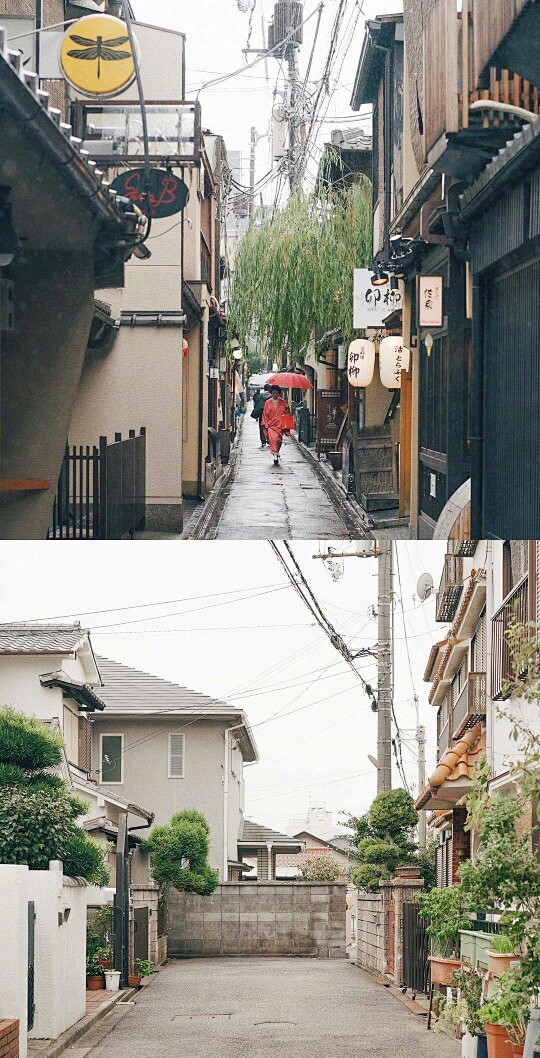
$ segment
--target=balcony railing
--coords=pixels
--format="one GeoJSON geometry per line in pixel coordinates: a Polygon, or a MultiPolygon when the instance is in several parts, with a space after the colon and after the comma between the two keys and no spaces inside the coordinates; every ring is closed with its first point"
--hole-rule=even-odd
{"type": "Polygon", "coordinates": [[[509,629],[513,623],[526,623],[529,618],[528,591],[528,578],[526,575],[513,590],[492,619],[492,699],[501,700],[508,696],[504,689],[512,675],[512,657],[507,635],[509,629]]]}
{"type": "Polygon", "coordinates": [[[452,726],[453,730],[452,738],[456,740],[460,738],[466,730],[485,717],[486,713],[486,672],[474,672],[469,674],[466,682],[453,708],[452,726]]]}
{"type": "Polygon", "coordinates": [[[429,164],[453,176],[460,176],[480,171],[489,159],[522,127],[523,119],[496,109],[489,111],[469,111],[471,103],[483,99],[512,104],[539,113],[538,88],[517,74],[496,65],[488,65],[500,42],[525,4],[525,0],[473,0],[472,12],[467,11],[467,4],[463,3],[463,13],[457,10],[457,0],[435,0],[425,21],[424,49],[425,93],[424,109],[425,151],[429,164]],[[454,137],[454,142],[444,148],[445,136],[454,137]]]}
{"type": "Polygon", "coordinates": [[[453,620],[463,589],[463,559],[455,554],[446,554],[443,572],[436,601],[436,621],[445,622],[453,620]]]}

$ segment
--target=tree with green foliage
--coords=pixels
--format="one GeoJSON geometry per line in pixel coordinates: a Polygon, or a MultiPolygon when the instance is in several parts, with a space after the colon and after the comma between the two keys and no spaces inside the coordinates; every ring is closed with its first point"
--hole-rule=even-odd
{"type": "Polygon", "coordinates": [[[247,347],[250,336],[256,333],[262,346],[272,358],[279,358],[284,350],[295,361],[316,335],[335,330],[346,342],[353,336],[353,269],[370,266],[371,258],[372,211],[370,184],[365,180],[355,184],[345,192],[328,191],[321,197],[298,191],[290,198],[285,208],[246,233],[236,257],[229,318],[230,329],[237,334],[241,344],[247,347]]]}
{"type": "Polygon", "coordinates": [[[300,866],[300,881],[332,883],[333,882],[343,882],[347,880],[348,872],[335,858],[328,854],[309,855],[300,866]]]}
{"type": "Polygon", "coordinates": [[[107,852],[77,825],[77,820],[87,809],[86,803],[71,793],[68,784],[50,770],[60,764],[63,741],[60,732],[52,731],[41,721],[7,707],[0,710],[0,863],[27,864],[32,870],[46,870],[51,859],[63,860],[65,875],[84,877],[90,884],[107,885],[109,874],[103,858],[107,852]]]}
{"type": "Polygon", "coordinates": [[[170,824],[154,827],[150,837],[143,844],[143,849],[151,853],[151,870],[154,881],[165,889],[171,886],[201,895],[208,895],[214,891],[219,881],[218,873],[207,864],[210,828],[204,816],[196,810],[185,810],[172,816],[170,824]]]}
{"type": "Polygon", "coordinates": [[[350,818],[347,825],[353,834],[353,843],[357,848],[356,858],[360,865],[353,870],[352,880],[358,887],[374,892],[378,891],[380,881],[391,879],[399,866],[410,864],[430,867],[428,883],[434,875],[433,850],[426,851],[420,861],[418,854],[418,848],[413,838],[418,819],[412,797],[402,788],[378,793],[366,815],[350,818]]]}

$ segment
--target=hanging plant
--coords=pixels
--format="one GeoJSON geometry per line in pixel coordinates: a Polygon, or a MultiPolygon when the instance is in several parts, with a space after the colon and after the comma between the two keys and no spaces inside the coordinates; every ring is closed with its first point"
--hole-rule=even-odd
{"type": "Polygon", "coordinates": [[[230,309],[230,323],[243,345],[254,335],[274,358],[286,348],[293,359],[297,359],[316,333],[336,329],[347,342],[353,333],[353,273],[355,268],[368,266],[371,260],[371,191],[368,181],[361,181],[345,192],[328,191],[321,197],[298,192],[292,196],[284,209],[258,227],[251,228],[243,240],[236,258],[230,309]]]}

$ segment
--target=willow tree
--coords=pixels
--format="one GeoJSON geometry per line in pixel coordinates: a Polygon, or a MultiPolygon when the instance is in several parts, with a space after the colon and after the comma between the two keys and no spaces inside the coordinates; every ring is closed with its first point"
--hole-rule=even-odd
{"type": "Polygon", "coordinates": [[[371,240],[372,222],[370,185],[366,180],[353,185],[346,193],[329,191],[322,198],[296,191],[282,211],[248,231],[237,253],[230,309],[230,325],[243,345],[255,332],[274,358],[286,348],[294,360],[307,347],[315,334],[338,330],[347,341],[353,330],[353,273],[355,268],[368,267],[371,261],[371,240]]]}

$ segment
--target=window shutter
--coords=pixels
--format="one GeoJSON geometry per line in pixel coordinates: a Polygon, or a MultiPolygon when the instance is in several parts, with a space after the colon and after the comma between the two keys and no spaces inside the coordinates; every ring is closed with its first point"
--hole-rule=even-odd
{"type": "Polygon", "coordinates": [[[184,778],[185,754],[185,734],[169,734],[169,777],[174,778],[184,778]]]}
{"type": "Polygon", "coordinates": [[[540,541],[536,541],[536,621],[540,620],[540,541]]]}

